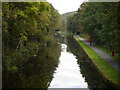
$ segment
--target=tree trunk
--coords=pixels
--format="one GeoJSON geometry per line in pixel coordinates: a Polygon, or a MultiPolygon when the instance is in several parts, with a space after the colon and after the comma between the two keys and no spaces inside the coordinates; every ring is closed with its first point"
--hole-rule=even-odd
{"type": "Polygon", "coordinates": [[[21,40],[22,36],[19,38],[18,46],[17,44],[16,51],[17,51],[20,45],[21,40]]]}

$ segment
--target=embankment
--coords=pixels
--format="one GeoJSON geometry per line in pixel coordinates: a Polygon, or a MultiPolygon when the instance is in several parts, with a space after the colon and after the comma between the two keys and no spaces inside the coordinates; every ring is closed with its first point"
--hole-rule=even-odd
{"type": "Polygon", "coordinates": [[[116,87],[120,87],[120,81],[119,83],[120,80],[119,75],[120,77],[120,73],[116,71],[113,67],[106,62],[93,50],[88,46],[81,41],[76,37],[72,37],[76,44],[78,44],[78,45],[81,49],[84,54],[85,58],[88,59],[96,68],[98,72],[99,70],[99,72],[108,83],[110,83],[116,87]]]}

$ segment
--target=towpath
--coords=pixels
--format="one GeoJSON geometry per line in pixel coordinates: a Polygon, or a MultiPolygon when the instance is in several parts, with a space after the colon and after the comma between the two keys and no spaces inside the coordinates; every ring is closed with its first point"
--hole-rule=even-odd
{"type": "Polygon", "coordinates": [[[117,61],[113,59],[115,58],[112,58],[109,54],[105,53],[99,49],[94,46],[90,46],[89,43],[90,42],[88,42],[84,39],[77,35],[76,36],[86,44],[96,52],[107,62],[111,65],[118,71],[120,72],[120,64],[116,62],[117,61]]]}

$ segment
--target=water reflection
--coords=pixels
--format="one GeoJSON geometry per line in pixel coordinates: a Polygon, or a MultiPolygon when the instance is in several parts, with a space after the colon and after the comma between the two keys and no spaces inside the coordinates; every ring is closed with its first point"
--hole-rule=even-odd
{"type": "Polygon", "coordinates": [[[19,62],[23,60],[18,59],[18,60],[15,62],[19,64],[16,64],[21,66],[18,66],[18,70],[17,72],[13,71],[15,72],[9,72],[4,70],[3,75],[3,88],[48,88],[49,85],[53,77],[54,71],[55,71],[57,66],[58,66],[59,61],[58,61],[60,56],[61,50],[60,44],[59,46],[56,42],[52,43],[52,44],[53,45],[40,47],[38,52],[36,56],[31,56],[30,58],[26,58],[22,61],[24,61],[24,63],[19,62]]]}
{"type": "Polygon", "coordinates": [[[88,85],[87,84],[82,76],[82,75],[79,70],[79,65],[78,67],[76,56],[73,55],[73,54],[66,51],[67,49],[67,45],[63,44],[61,44],[61,46],[62,50],[61,55],[59,59],[60,62],[58,67],[56,71],[55,72],[54,77],[49,87],[50,88],[87,88],[88,85]]]}
{"type": "Polygon", "coordinates": [[[118,88],[117,88],[111,84],[107,82],[108,81],[104,79],[102,75],[98,72],[94,66],[90,61],[91,60],[87,59],[85,55],[79,45],[70,37],[68,37],[67,43],[68,47],[68,51],[72,51],[71,52],[75,54],[73,55],[78,56],[75,58],[78,58],[78,62],[80,69],[81,74],[82,72],[83,77],[85,77],[85,80],[88,84],[88,88],[92,90],[99,90],[97,89],[101,90],[105,89],[106,90],[112,89],[114,90],[118,90],[118,88]]]}

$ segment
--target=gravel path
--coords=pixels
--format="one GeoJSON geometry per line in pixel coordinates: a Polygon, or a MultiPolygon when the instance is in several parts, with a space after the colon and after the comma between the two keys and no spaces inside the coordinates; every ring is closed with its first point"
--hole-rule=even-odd
{"type": "Polygon", "coordinates": [[[111,65],[118,71],[120,72],[120,64],[117,63],[110,55],[105,53],[99,49],[93,46],[90,46],[88,42],[87,42],[82,38],[77,35],[76,34],[77,37],[90,47],[96,52],[107,62],[111,65]]]}

